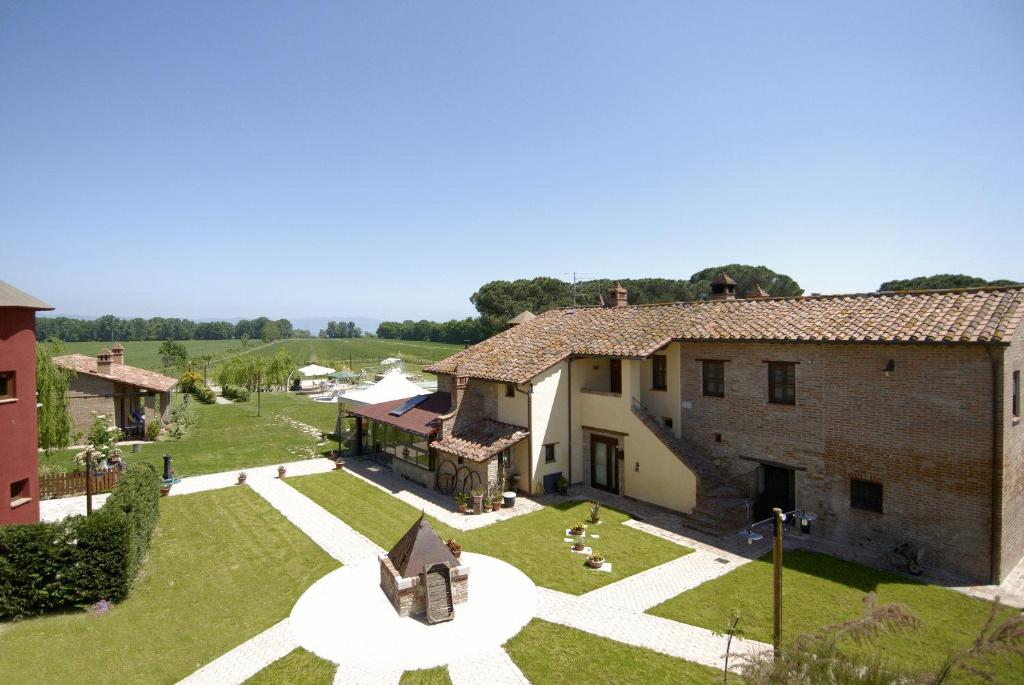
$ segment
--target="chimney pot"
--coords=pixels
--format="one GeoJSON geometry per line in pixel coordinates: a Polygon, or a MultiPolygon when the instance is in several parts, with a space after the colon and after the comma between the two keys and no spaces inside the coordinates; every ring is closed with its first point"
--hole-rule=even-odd
{"type": "Polygon", "coordinates": [[[99,372],[109,373],[110,367],[112,363],[112,352],[108,349],[101,349],[97,355],[97,368],[99,372]]]}
{"type": "Polygon", "coordinates": [[[730,275],[725,272],[721,272],[710,282],[711,291],[710,300],[734,300],[736,295],[736,282],[730,275]]]}
{"type": "Polygon", "coordinates": [[[120,365],[124,365],[124,349],[122,345],[118,342],[111,350],[112,363],[120,365]]]}
{"type": "Polygon", "coordinates": [[[609,290],[609,301],[607,306],[613,308],[628,306],[627,291],[620,283],[616,282],[615,286],[609,290]]]}

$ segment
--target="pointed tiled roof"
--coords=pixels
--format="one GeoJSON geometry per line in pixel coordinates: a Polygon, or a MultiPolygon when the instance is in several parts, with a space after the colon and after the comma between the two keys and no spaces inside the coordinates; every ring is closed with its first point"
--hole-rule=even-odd
{"type": "Polygon", "coordinates": [[[459,566],[459,562],[426,519],[422,513],[420,518],[403,536],[387,555],[396,569],[403,578],[414,577],[423,573],[425,567],[440,563],[448,563],[450,567],[459,566]]]}
{"type": "Polygon", "coordinates": [[[460,364],[469,377],[522,384],[549,367],[573,355],[644,358],[673,341],[834,342],[847,343],[1008,343],[1024,317],[1024,285],[933,291],[887,292],[866,294],[706,301],[608,308],[596,307],[554,309],[425,368],[427,372],[453,374],[460,364]]]}
{"type": "Polygon", "coordinates": [[[11,307],[38,310],[53,310],[54,307],[15,287],[3,281],[0,281],[0,307],[11,307]]]}
{"type": "MultiPolygon", "coordinates": [[[[111,364],[104,371],[100,370],[96,358],[77,353],[53,358],[53,362],[62,367],[79,373],[93,376],[153,391],[164,392],[171,390],[177,384],[178,380],[153,371],[120,364],[111,364]]],[[[109,358],[111,354],[110,350],[103,349],[100,353],[109,358]]]]}
{"type": "Polygon", "coordinates": [[[464,426],[457,426],[449,436],[431,443],[431,447],[477,462],[484,461],[528,437],[529,431],[524,427],[485,418],[464,426]]]}
{"type": "Polygon", "coordinates": [[[522,312],[518,315],[507,322],[509,324],[520,324],[530,320],[537,317],[531,312],[527,310],[522,312]]]}

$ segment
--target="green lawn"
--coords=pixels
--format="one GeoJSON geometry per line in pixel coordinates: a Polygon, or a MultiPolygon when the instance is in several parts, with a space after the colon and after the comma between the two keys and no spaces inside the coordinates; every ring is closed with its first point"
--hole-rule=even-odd
{"type": "MultiPolygon", "coordinates": [[[[783,635],[785,640],[860,615],[866,593],[875,591],[879,604],[904,602],[923,623],[922,630],[909,633],[883,635],[873,646],[881,657],[903,668],[935,667],[951,649],[969,644],[989,614],[990,605],[950,590],[921,583],[825,555],[803,551],[787,551],[784,556],[783,587],[783,635]]],[[[771,642],[772,608],[772,563],[769,555],[649,609],[649,614],[721,631],[735,609],[742,614],[740,627],[750,639],[771,642]]],[[[1018,673],[1024,673],[1024,663],[1017,663],[1018,673]]]]}
{"type": "Polygon", "coordinates": [[[434,668],[412,671],[408,671],[404,673],[400,680],[400,685],[451,685],[451,680],[447,668],[443,666],[434,668]]]}
{"type": "MultiPolygon", "coordinates": [[[[125,364],[150,370],[163,371],[164,367],[157,351],[164,341],[130,341],[122,343],[125,350],[125,364]]],[[[186,340],[178,342],[185,346],[191,357],[209,354],[218,357],[243,351],[241,340],[186,340]]],[[[94,357],[100,349],[111,347],[111,342],[89,341],[63,343],[67,354],[78,353],[94,357]]],[[[263,344],[257,341],[249,345],[254,346],[263,344]]]]}
{"type": "MultiPolygon", "coordinates": [[[[443,538],[455,537],[467,552],[477,552],[500,558],[516,566],[540,586],[574,594],[581,594],[684,555],[692,550],[620,524],[629,518],[625,513],[606,508],[603,515],[604,523],[589,529],[601,536],[590,543],[612,563],[613,573],[592,571],[584,565],[585,557],[568,551],[568,544],[563,541],[565,529],[589,514],[589,503],[577,502],[551,507],[473,531],[457,531],[431,519],[431,523],[443,538]]],[[[392,547],[420,515],[416,509],[342,471],[315,475],[288,479],[288,483],[385,549],[392,547]]]]}
{"type": "Polygon", "coordinates": [[[704,685],[721,681],[721,671],[661,654],[655,651],[623,644],[574,629],[535,619],[505,645],[505,649],[530,681],[539,685],[565,683],[614,683],[618,685],[648,685],[654,683],[704,685]]]}
{"type": "MultiPolygon", "coordinates": [[[[192,400],[196,421],[187,436],[180,440],[166,440],[142,445],[138,454],[125,450],[126,460],[150,463],[162,471],[162,456],[166,453],[172,455],[174,471],[180,477],[294,461],[317,456],[334,447],[331,442],[319,446],[316,438],[286,423],[282,417],[289,417],[328,432],[333,431],[337,409],[335,404],[317,403],[307,397],[286,393],[264,393],[261,402],[261,414],[258,418],[255,397],[249,402],[226,405],[206,405],[192,400]]],[[[59,450],[48,456],[40,452],[40,466],[62,470],[77,470],[72,457],[78,450],[59,450]]],[[[181,401],[176,394],[174,402],[181,401]]]]}
{"type": "Polygon", "coordinates": [[[407,371],[418,372],[423,366],[447,357],[463,349],[462,345],[416,341],[390,340],[375,338],[335,339],[312,338],[281,340],[264,347],[253,347],[249,354],[272,356],[282,349],[287,349],[295,360],[301,364],[313,362],[336,368],[351,365],[353,370],[378,367],[380,360],[390,357],[402,358],[407,371]]]}
{"type": "Polygon", "coordinates": [[[44,616],[7,625],[0,639],[0,678],[6,683],[49,683],[174,682],[285,618],[302,592],[316,580],[337,567],[337,563],[249,488],[238,487],[161,500],[161,517],[143,573],[128,599],[103,617],[80,612],[44,616]]]}
{"type": "Polygon", "coordinates": [[[301,648],[298,648],[279,660],[273,663],[246,681],[246,685],[332,685],[337,669],[337,665],[301,648]]]}

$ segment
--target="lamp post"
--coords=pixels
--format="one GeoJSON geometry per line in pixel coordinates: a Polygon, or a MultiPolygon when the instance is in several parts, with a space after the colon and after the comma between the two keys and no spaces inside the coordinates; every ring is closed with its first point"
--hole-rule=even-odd
{"type": "Polygon", "coordinates": [[[772,511],[772,517],[754,523],[737,534],[747,540],[748,544],[763,539],[763,535],[755,531],[756,527],[771,523],[773,527],[773,626],[772,632],[774,657],[778,659],[781,653],[782,593],[783,541],[783,524],[789,516],[800,519],[801,523],[805,526],[816,519],[815,515],[799,508],[789,512],[783,512],[781,508],[775,507],[772,511]]]}

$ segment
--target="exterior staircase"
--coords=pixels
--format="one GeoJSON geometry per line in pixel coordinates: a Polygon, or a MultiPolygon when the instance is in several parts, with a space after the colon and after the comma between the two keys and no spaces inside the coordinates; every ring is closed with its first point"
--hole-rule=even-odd
{"type": "Polygon", "coordinates": [[[710,457],[685,438],[677,437],[672,430],[665,427],[634,398],[632,404],[633,414],[695,475],[697,482],[697,502],[692,514],[683,514],[686,525],[716,535],[730,534],[750,524],[753,501],[749,487],[744,487],[742,481],[728,477],[715,465],[710,457]]]}

